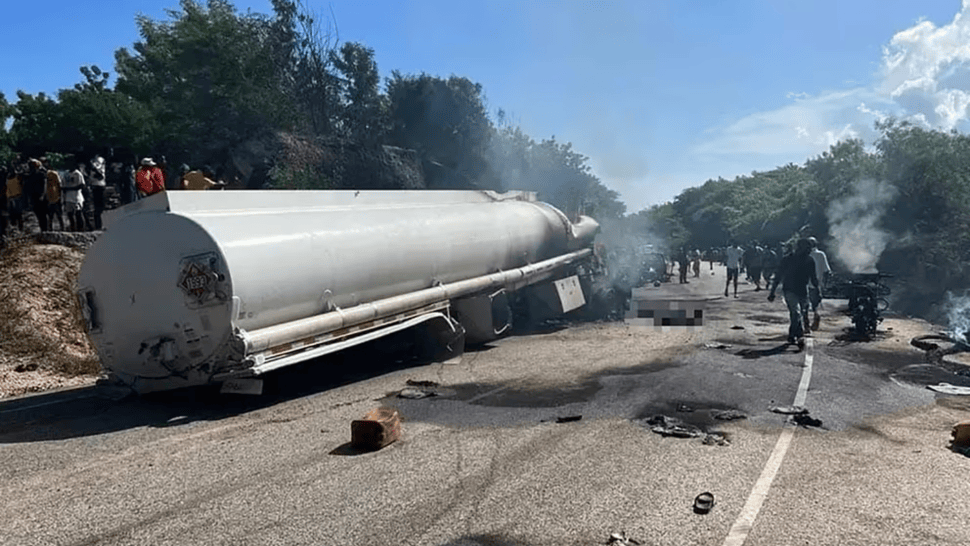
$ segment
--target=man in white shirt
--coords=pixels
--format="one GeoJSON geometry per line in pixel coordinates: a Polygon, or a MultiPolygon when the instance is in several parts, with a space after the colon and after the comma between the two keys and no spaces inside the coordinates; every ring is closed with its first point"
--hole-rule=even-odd
{"type": "Polygon", "coordinates": [[[737,298],[738,277],[741,259],[743,255],[743,251],[736,243],[732,242],[726,250],[727,281],[725,287],[724,296],[728,297],[728,289],[732,280],[734,281],[734,297],[737,298]]]}
{"type": "Polygon", "coordinates": [[[809,285],[809,295],[810,305],[813,312],[812,330],[818,330],[820,323],[820,316],[818,312],[818,308],[822,299],[822,287],[827,274],[831,271],[826,254],[822,251],[818,249],[818,243],[816,237],[809,237],[808,239],[812,249],[809,254],[815,262],[817,285],[809,285]]]}
{"type": "Polygon", "coordinates": [[[85,184],[85,179],[81,171],[82,163],[78,162],[74,170],[69,173],[62,181],[62,186],[61,190],[62,194],[63,207],[69,221],[71,231],[82,231],[84,224],[83,212],[84,200],[82,191],[85,184]]]}

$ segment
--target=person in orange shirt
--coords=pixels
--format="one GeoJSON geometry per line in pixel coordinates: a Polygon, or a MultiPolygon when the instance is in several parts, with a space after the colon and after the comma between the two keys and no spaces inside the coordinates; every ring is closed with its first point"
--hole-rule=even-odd
{"type": "Polygon", "coordinates": [[[184,190],[199,190],[222,189],[226,186],[221,182],[216,182],[211,179],[201,170],[189,170],[187,166],[183,165],[183,173],[181,179],[181,188],[184,190]]]}
{"type": "Polygon", "coordinates": [[[8,211],[11,225],[16,224],[20,231],[24,232],[23,207],[23,176],[18,166],[12,166],[8,173],[5,188],[8,211]]]}
{"type": "Polygon", "coordinates": [[[139,193],[142,197],[148,196],[165,191],[165,185],[164,176],[161,170],[151,158],[144,158],[136,174],[136,186],[139,193]]]}

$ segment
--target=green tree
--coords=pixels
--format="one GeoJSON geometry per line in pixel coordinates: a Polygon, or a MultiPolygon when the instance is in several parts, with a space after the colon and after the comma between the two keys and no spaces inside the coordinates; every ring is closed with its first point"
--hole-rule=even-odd
{"type": "Polygon", "coordinates": [[[231,3],[225,0],[209,0],[204,7],[192,0],[182,0],[178,11],[168,10],[169,21],[156,21],[144,16],[137,17],[141,40],[133,45],[134,53],[124,47],[116,52],[117,90],[148,106],[160,126],[155,141],[162,151],[177,153],[188,150],[201,150],[205,154],[247,140],[270,128],[292,129],[298,125],[297,108],[280,82],[285,81],[291,44],[281,44],[279,25],[266,16],[252,13],[239,14],[231,3]]]}
{"type": "Polygon", "coordinates": [[[59,125],[58,137],[51,144],[51,148],[64,152],[80,153],[86,156],[100,152],[107,148],[127,148],[143,153],[150,149],[157,126],[151,114],[145,105],[108,87],[109,73],[101,71],[97,66],[80,67],[86,81],[77,84],[72,88],[59,91],[57,104],[59,125]]]}
{"type": "Polygon", "coordinates": [[[14,158],[15,154],[12,147],[13,139],[11,134],[7,127],[8,121],[14,116],[16,109],[7,100],[4,94],[0,91],[0,165],[6,165],[14,158]]]}
{"type": "Polygon", "coordinates": [[[17,95],[18,99],[13,109],[13,119],[10,130],[10,138],[13,149],[32,156],[39,156],[58,142],[61,123],[61,113],[55,100],[43,92],[33,95],[18,90],[17,95]]]}
{"type": "Polygon", "coordinates": [[[338,119],[342,130],[348,137],[357,142],[375,143],[386,134],[388,117],[386,98],[380,94],[380,79],[376,62],[374,58],[374,50],[358,43],[350,42],[342,45],[339,51],[331,53],[331,62],[338,72],[339,92],[341,107],[338,119]]]}
{"type": "Polygon", "coordinates": [[[453,76],[446,80],[424,74],[417,76],[405,76],[395,70],[387,85],[388,102],[390,119],[389,144],[416,150],[423,161],[430,187],[480,187],[484,174],[488,169],[487,155],[494,130],[485,109],[482,86],[465,78],[453,76]]]}

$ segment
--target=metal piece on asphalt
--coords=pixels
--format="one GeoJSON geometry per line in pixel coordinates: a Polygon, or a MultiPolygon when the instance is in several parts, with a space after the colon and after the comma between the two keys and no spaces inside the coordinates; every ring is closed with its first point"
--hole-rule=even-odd
{"type": "Polygon", "coordinates": [[[953,385],[943,382],[936,385],[928,385],[927,388],[936,392],[951,395],[970,395],[970,387],[953,385]]]}
{"type": "Polygon", "coordinates": [[[780,414],[789,415],[794,415],[807,414],[808,410],[804,407],[795,405],[789,406],[771,406],[769,409],[771,412],[780,414]]]}
{"type": "Polygon", "coordinates": [[[708,514],[715,504],[715,500],[713,494],[709,492],[703,492],[696,497],[693,504],[694,512],[698,514],[708,514]]]}

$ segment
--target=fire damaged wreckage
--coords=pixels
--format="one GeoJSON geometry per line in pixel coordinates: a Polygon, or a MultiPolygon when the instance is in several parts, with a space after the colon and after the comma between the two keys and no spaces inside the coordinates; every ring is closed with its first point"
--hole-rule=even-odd
{"type": "Polygon", "coordinates": [[[856,273],[843,276],[830,276],[826,281],[825,298],[848,299],[847,311],[853,324],[852,335],[858,339],[871,339],[876,333],[878,325],[883,321],[882,313],[889,308],[889,301],[885,298],[891,294],[891,289],[883,280],[894,276],[887,273],[856,273]]]}
{"type": "Polygon", "coordinates": [[[528,192],[448,191],[249,191],[245,192],[165,192],[109,213],[105,232],[88,251],[79,276],[79,298],[89,334],[110,377],[140,393],[219,383],[224,392],[261,393],[263,374],[399,332],[422,332],[441,356],[462,351],[465,342],[484,343],[506,333],[519,315],[538,321],[582,308],[592,292],[599,261],[592,247],[599,225],[584,215],[573,220],[528,192]]]}

